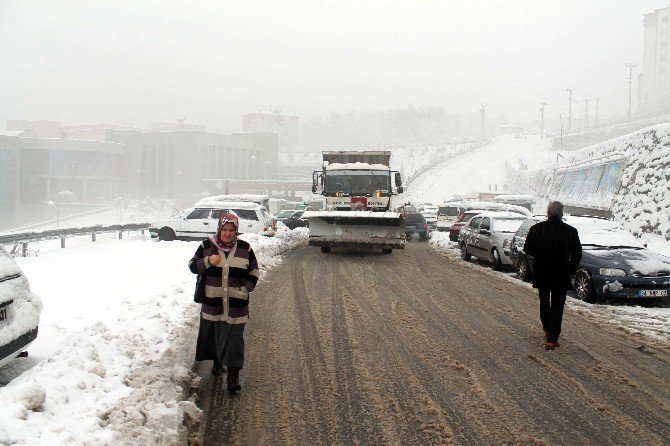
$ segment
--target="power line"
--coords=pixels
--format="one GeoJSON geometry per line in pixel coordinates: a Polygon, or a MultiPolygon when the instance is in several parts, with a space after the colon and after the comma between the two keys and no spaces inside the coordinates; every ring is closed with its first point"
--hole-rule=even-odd
{"type": "Polygon", "coordinates": [[[567,89],[567,90],[569,94],[569,107],[568,126],[568,131],[572,130],[571,129],[571,121],[572,111],[571,113],[572,105],[572,94],[574,90],[575,89],[567,89]]]}

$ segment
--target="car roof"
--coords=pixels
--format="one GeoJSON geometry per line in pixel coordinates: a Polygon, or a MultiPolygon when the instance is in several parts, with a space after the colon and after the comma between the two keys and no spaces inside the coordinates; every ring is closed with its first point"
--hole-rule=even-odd
{"type": "Polygon", "coordinates": [[[513,212],[491,211],[484,211],[486,212],[481,212],[478,216],[494,218],[503,219],[512,219],[525,220],[529,217],[513,212]]]}
{"type": "Polygon", "coordinates": [[[232,208],[258,210],[256,209],[265,208],[257,203],[249,202],[219,201],[211,201],[204,203],[199,203],[194,206],[195,209],[228,209],[232,208]]]}

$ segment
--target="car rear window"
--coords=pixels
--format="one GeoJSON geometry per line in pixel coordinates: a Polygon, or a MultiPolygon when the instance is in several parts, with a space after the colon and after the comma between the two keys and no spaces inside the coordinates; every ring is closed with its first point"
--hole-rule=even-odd
{"type": "Polygon", "coordinates": [[[413,223],[421,223],[425,221],[424,217],[420,214],[408,214],[407,219],[408,222],[413,223]]]}

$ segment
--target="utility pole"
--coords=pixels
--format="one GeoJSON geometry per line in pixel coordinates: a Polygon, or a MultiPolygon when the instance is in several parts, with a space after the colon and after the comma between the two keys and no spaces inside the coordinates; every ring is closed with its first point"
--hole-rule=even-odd
{"type": "Polygon", "coordinates": [[[598,128],[597,127],[598,125],[598,114],[599,98],[596,98],[595,118],[594,127],[598,128]]]}
{"type": "Polygon", "coordinates": [[[634,64],[627,63],[625,66],[629,68],[629,78],[628,82],[629,86],[629,97],[628,116],[628,120],[632,119],[631,118],[631,112],[632,90],[632,86],[633,68],[637,67],[637,65],[632,65],[634,64]]]}
{"type": "Polygon", "coordinates": [[[585,128],[588,128],[588,105],[589,99],[585,99],[585,128]]]}
{"type": "Polygon", "coordinates": [[[545,138],[544,137],[544,130],[543,132],[544,126],[544,115],[546,102],[542,102],[540,107],[541,117],[541,139],[545,138]]]}
{"type": "Polygon", "coordinates": [[[481,112],[482,116],[482,139],[485,138],[486,134],[486,104],[481,104],[482,106],[481,112]]]}
{"type": "MultiPolygon", "coordinates": [[[[562,118],[562,114],[559,114],[560,130],[560,150],[563,150],[563,129],[562,118]]],[[[557,153],[557,159],[556,159],[558,162],[558,150],[557,153]]]]}
{"type": "Polygon", "coordinates": [[[572,102],[572,94],[574,90],[575,89],[567,89],[567,90],[569,94],[569,108],[568,127],[568,133],[571,129],[571,118],[572,112],[571,114],[572,102]]]}

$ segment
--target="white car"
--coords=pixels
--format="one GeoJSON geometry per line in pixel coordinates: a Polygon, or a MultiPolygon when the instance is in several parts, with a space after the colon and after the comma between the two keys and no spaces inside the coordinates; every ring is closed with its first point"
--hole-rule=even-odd
{"type": "Polygon", "coordinates": [[[221,214],[228,212],[236,215],[239,219],[239,233],[255,233],[267,236],[274,236],[276,223],[264,207],[253,202],[221,202],[211,201],[206,203],[199,202],[192,208],[187,211],[185,215],[176,217],[166,220],[154,222],[149,229],[151,237],[166,241],[176,240],[201,240],[215,234],[217,229],[218,221],[221,214]]]}
{"type": "Polygon", "coordinates": [[[28,280],[22,270],[10,255],[0,245],[0,368],[20,355],[37,336],[39,321],[42,305],[40,298],[36,295],[30,292],[28,280]]]}
{"type": "Polygon", "coordinates": [[[467,261],[473,256],[492,263],[494,270],[498,271],[505,265],[511,266],[512,262],[508,254],[509,250],[508,245],[521,225],[527,220],[526,216],[511,212],[483,212],[471,218],[467,225],[460,230],[458,241],[462,259],[467,261]]]}

